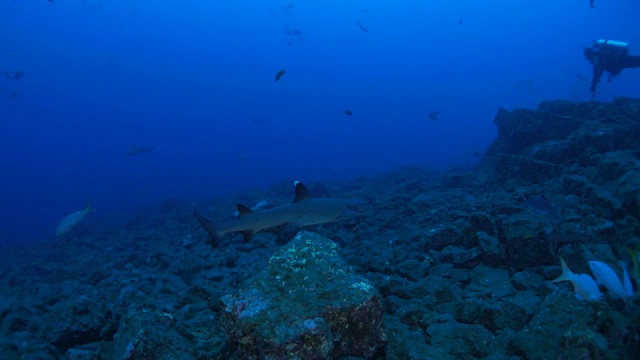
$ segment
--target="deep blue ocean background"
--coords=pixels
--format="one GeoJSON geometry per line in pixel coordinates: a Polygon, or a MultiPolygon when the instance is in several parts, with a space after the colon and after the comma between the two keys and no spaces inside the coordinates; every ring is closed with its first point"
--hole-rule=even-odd
{"type": "MultiPolygon", "coordinates": [[[[640,55],[640,3],[636,0],[598,1],[592,10],[587,0],[489,1],[275,1],[247,0],[189,1],[7,0],[0,2],[0,73],[25,72],[21,80],[0,76],[0,244],[26,243],[52,238],[59,218],[82,208],[88,199],[97,211],[86,219],[96,227],[118,222],[135,209],[173,197],[195,201],[290,180],[346,179],[415,164],[435,170],[473,166],[496,135],[493,119],[498,108],[536,107],[540,101],[557,99],[588,100],[591,69],[581,50],[599,38],[629,41],[631,54],[640,55]],[[155,148],[150,153],[126,156],[133,144],[155,148]],[[441,111],[436,121],[429,120],[430,111],[441,111]],[[284,68],[287,73],[276,83],[275,74],[284,68]]],[[[608,84],[605,79],[598,89],[597,100],[609,100],[618,95],[640,97],[640,69],[630,69],[608,84]]]]}

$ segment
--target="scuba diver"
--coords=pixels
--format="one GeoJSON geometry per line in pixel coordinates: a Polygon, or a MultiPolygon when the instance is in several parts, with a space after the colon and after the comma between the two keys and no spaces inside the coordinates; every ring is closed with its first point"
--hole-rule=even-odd
{"type": "Polygon", "coordinates": [[[595,97],[595,91],[601,77],[606,70],[609,74],[609,82],[615,76],[619,75],[622,70],[626,68],[635,68],[640,67],[640,56],[632,56],[628,54],[628,43],[619,41],[607,40],[599,40],[594,42],[592,46],[584,49],[584,54],[587,59],[593,66],[593,72],[590,90],[595,97]]]}

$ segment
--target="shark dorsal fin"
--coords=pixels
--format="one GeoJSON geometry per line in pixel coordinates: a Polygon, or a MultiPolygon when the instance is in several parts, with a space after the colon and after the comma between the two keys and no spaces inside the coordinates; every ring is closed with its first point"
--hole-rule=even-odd
{"type": "Polygon", "coordinates": [[[311,197],[308,191],[304,185],[300,182],[298,181],[294,181],[295,191],[295,196],[293,202],[293,203],[297,203],[302,201],[311,199],[311,197]]]}
{"type": "Polygon", "coordinates": [[[252,210],[248,207],[244,205],[240,204],[236,204],[237,209],[239,214],[239,217],[252,213],[252,210]]]}

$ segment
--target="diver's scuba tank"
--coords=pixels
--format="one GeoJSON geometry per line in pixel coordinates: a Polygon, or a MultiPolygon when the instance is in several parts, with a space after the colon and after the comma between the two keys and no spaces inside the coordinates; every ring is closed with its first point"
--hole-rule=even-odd
{"type": "Polygon", "coordinates": [[[606,40],[602,39],[594,42],[593,48],[601,52],[605,52],[613,54],[624,55],[628,55],[628,43],[626,42],[611,40],[606,40]]]}

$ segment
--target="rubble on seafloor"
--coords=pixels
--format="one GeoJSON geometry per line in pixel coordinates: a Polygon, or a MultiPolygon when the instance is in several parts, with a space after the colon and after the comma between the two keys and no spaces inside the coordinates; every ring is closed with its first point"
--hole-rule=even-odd
{"type": "MultiPolygon", "coordinates": [[[[640,351],[640,311],[636,299],[626,302],[606,292],[599,302],[579,301],[569,283],[551,283],[560,273],[560,255],[576,273],[589,273],[588,261],[596,259],[611,265],[621,275],[617,261],[632,263],[627,251],[640,247],[640,99],[619,98],[611,103],[554,101],[541,104],[538,109],[500,110],[495,119],[499,134],[475,169],[435,173],[419,168],[403,168],[388,174],[360,178],[352,182],[307,183],[310,192],[368,200],[370,204],[363,217],[308,230],[312,232],[257,233],[249,244],[230,237],[212,251],[194,222],[191,204],[174,199],[145,210],[122,227],[76,237],[69,241],[3,249],[0,265],[0,358],[5,359],[530,359],[634,359],[640,351]]],[[[244,200],[284,203],[290,195],[290,184],[248,194],[244,200]]],[[[236,199],[215,199],[211,204],[214,219],[223,220],[236,199]]]]}

